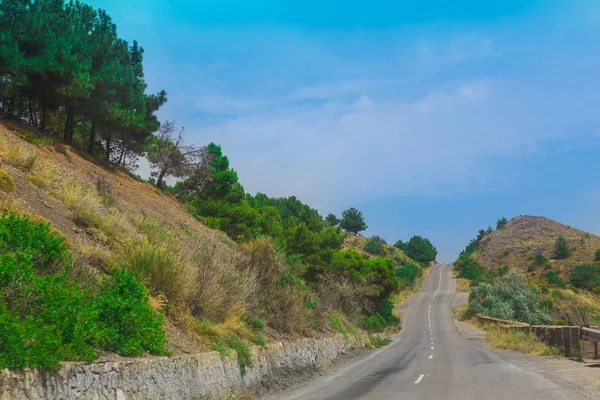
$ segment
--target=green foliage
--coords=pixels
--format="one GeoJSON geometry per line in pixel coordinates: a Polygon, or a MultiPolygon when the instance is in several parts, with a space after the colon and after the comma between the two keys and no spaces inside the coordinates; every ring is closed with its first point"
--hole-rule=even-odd
{"type": "Polygon", "coordinates": [[[98,315],[98,342],[101,347],[125,356],[139,356],[145,351],[155,354],[168,354],[164,346],[166,342],[166,336],[162,327],[164,323],[164,316],[155,313],[148,303],[149,291],[130,273],[122,269],[117,269],[111,277],[105,281],[95,301],[95,305],[98,315]]]}
{"type": "Polygon", "coordinates": [[[511,272],[503,277],[496,277],[492,283],[484,282],[472,287],[469,299],[469,303],[467,313],[471,315],[478,313],[492,317],[510,320],[514,320],[534,324],[543,324],[551,321],[547,311],[540,306],[540,290],[537,286],[529,285],[526,277],[519,273],[515,272],[511,272]]]}
{"type": "Polygon", "coordinates": [[[378,313],[374,313],[365,317],[362,324],[363,328],[369,332],[380,332],[384,330],[386,326],[386,322],[382,315],[378,313]]]}
{"type": "MultiPolygon", "coordinates": [[[[159,127],[155,112],[166,102],[166,93],[162,91],[155,95],[147,94],[143,68],[143,49],[134,41],[131,45],[117,36],[116,26],[105,12],[79,2],[42,0],[34,2],[14,1],[0,1],[0,18],[2,50],[0,54],[0,79],[3,83],[0,92],[1,109],[17,118],[27,118],[29,123],[40,130],[62,135],[66,142],[75,144],[93,153],[98,145],[102,144],[101,154],[109,161],[131,166],[135,163],[136,154],[141,154],[144,141],[159,127]]],[[[44,145],[50,143],[48,139],[25,133],[23,137],[32,143],[44,145]]]]}
{"type": "Polygon", "coordinates": [[[595,253],[595,261],[600,261],[600,248],[596,250],[595,253]]]}
{"type": "Polygon", "coordinates": [[[547,272],[546,272],[545,276],[549,284],[554,284],[558,286],[558,287],[562,289],[566,289],[567,285],[562,279],[561,279],[556,271],[551,270],[547,272]]]}
{"type": "Polygon", "coordinates": [[[407,246],[408,245],[401,240],[399,240],[394,244],[394,248],[395,247],[403,251],[404,252],[406,252],[407,246]]]}
{"type": "Polygon", "coordinates": [[[346,338],[348,337],[348,331],[344,323],[345,317],[343,314],[339,313],[332,313],[329,317],[331,326],[337,330],[339,332],[346,338]]]}
{"type": "Polygon", "coordinates": [[[573,268],[573,269],[570,273],[569,278],[572,285],[578,288],[583,289],[592,290],[600,285],[600,274],[598,268],[595,264],[580,264],[573,268]]]}
{"type": "Polygon", "coordinates": [[[22,254],[31,258],[32,265],[37,269],[44,272],[49,272],[52,268],[56,264],[64,260],[66,251],[65,238],[51,229],[48,223],[37,221],[24,214],[3,211],[0,217],[0,253],[9,253],[22,254]]]}
{"type": "Polygon", "coordinates": [[[459,272],[459,277],[464,278],[471,280],[476,280],[480,279],[490,273],[489,270],[480,264],[469,255],[463,252],[454,264],[455,269],[459,272]]]}
{"type": "Polygon", "coordinates": [[[415,284],[417,278],[421,277],[423,274],[422,268],[420,266],[413,264],[407,264],[407,265],[400,267],[396,270],[396,276],[399,280],[401,287],[408,287],[413,288],[415,284]]]}
{"type": "Polygon", "coordinates": [[[539,266],[544,266],[548,264],[549,262],[547,258],[542,254],[540,253],[536,253],[535,258],[534,264],[535,264],[539,266]]]}
{"type": "Polygon", "coordinates": [[[506,264],[506,266],[500,267],[497,272],[499,277],[501,277],[507,274],[509,270],[509,268],[506,264]]]}
{"type": "Polygon", "coordinates": [[[121,270],[116,271],[114,276],[106,280],[98,293],[86,290],[67,278],[66,271],[69,258],[63,237],[51,229],[48,224],[33,220],[29,216],[5,212],[0,219],[0,343],[0,368],[22,368],[26,366],[45,369],[57,369],[61,360],[80,360],[91,361],[97,357],[96,348],[118,352],[123,355],[140,355],[144,350],[156,354],[164,354],[165,333],[162,328],[163,317],[156,314],[148,304],[148,293],[144,286],[131,275],[121,270]]]}
{"type": "Polygon", "coordinates": [[[428,239],[417,236],[412,236],[406,245],[406,255],[415,260],[420,262],[427,263],[435,261],[437,254],[437,250],[433,245],[428,239]]]}
{"type": "Polygon", "coordinates": [[[497,220],[496,230],[497,229],[499,229],[506,225],[506,223],[509,221],[504,217],[503,217],[497,220]]]}
{"type": "Polygon", "coordinates": [[[375,235],[369,238],[365,244],[365,251],[371,254],[376,255],[384,255],[386,251],[386,246],[387,244],[385,240],[379,236],[375,235]]]}
{"type": "Polygon", "coordinates": [[[252,329],[256,331],[263,331],[265,327],[265,324],[263,320],[257,316],[255,315],[249,314],[245,316],[245,321],[248,326],[252,329]]]}
{"type": "Polygon", "coordinates": [[[368,227],[365,222],[362,212],[353,207],[352,208],[342,211],[340,225],[346,231],[355,235],[362,231],[366,230],[368,227]]]}
{"type": "Polygon", "coordinates": [[[334,214],[331,213],[327,215],[325,219],[325,223],[330,227],[334,227],[339,225],[340,221],[334,214]]]}
{"type": "Polygon", "coordinates": [[[226,345],[230,348],[236,352],[237,356],[238,363],[243,374],[246,368],[253,366],[253,358],[251,348],[249,344],[242,339],[237,336],[232,334],[228,336],[225,340],[226,345]]]}
{"type": "Polygon", "coordinates": [[[565,259],[571,256],[573,250],[565,238],[561,235],[556,241],[553,250],[553,257],[557,259],[565,259]]]}

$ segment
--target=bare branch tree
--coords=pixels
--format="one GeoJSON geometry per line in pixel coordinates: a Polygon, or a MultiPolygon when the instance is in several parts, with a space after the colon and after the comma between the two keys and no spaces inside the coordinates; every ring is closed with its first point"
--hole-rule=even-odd
{"type": "Polygon", "coordinates": [[[169,176],[180,178],[187,178],[182,188],[186,191],[200,191],[209,180],[212,172],[210,156],[205,146],[200,147],[190,144],[186,144],[183,137],[184,131],[183,127],[179,129],[173,120],[168,120],[161,125],[158,131],[150,141],[147,147],[147,156],[152,168],[157,170],[152,174],[157,177],[156,186],[162,187],[164,179],[169,176]]]}

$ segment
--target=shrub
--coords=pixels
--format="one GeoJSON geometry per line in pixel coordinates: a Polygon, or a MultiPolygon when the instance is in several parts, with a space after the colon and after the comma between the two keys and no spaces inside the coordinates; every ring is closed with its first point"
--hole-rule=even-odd
{"type": "Polygon", "coordinates": [[[501,218],[497,220],[497,225],[496,229],[499,229],[506,225],[506,223],[509,221],[504,217],[501,218]]]}
{"type": "Polygon", "coordinates": [[[469,255],[463,252],[455,263],[454,265],[455,269],[459,272],[459,277],[464,278],[471,280],[477,280],[482,278],[486,276],[489,272],[485,267],[480,264],[469,255]]]}
{"type": "Polygon", "coordinates": [[[50,224],[32,219],[26,215],[13,212],[2,211],[0,214],[0,253],[7,253],[22,254],[30,257],[32,265],[39,271],[48,271],[53,266],[64,259],[66,249],[65,238],[57,232],[51,229],[50,224]]]}
{"type": "Polygon", "coordinates": [[[406,245],[406,255],[415,260],[420,262],[427,263],[435,261],[437,254],[437,250],[433,245],[428,239],[417,236],[412,236],[406,245]]]}
{"type": "Polygon", "coordinates": [[[600,276],[597,265],[592,264],[580,264],[575,267],[570,273],[569,278],[571,282],[575,287],[583,289],[591,290],[596,287],[600,286],[600,276]]]}
{"type": "Polygon", "coordinates": [[[6,171],[2,169],[0,169],[0,190],[7,192],[14,192],[16,189],[16,185],[14,180],[10,174],[6,171]]]}
{"type": "Polygon", "coordinates": [[[90,189],[87,189],[77,184],[69,184],[64,189],[63,196],[65,204],[69,211],[69,216],[76,224],[86,227],[91,227],[100,228],[104,225],[102,216],[100,212],[102,208],[99,198],[95,192],[90,189]]]}
{"type": "Polygon", "coordinates": [[[507,264],[506,266],[505,266],[498,268],[498,272],[497,270],[498,276],[500,276],[501,277],[507,274],[509,270],[509,268],[507,264]]]}
{"type": "Polygon", "coordinates": [[[4,154],[6,159],[8,163],[16,167],[26,171],[30,171],[37,157],[37,152],[26,147],[26,145],[21,145],[16,144],[9,146],[4,154]]]}
{"type": "Polygon", "coordinates": [[[525,276],[517,272],[512,272],[503,277],[496,277],[492,283],[483,282],[472,288],[469,298],[469,303],[467,312],[470,316],[479,313],[492,317],[510,320],[514,320],[534,324],[550,323],[550,318],[540,306],[540,289],[536,286],[529,286],[527,279],[525,276]]]}
{"type": "Polygon", "coordinates": [[[98,293],[86,290],[68,278],[66,265],[70,260],[64,238],[50,228],[49,224],[34,220],[25,215],[3,212],[0,219],[0,368],[17,368],[30,367],[46,369],[57,369],[61,360],[81,360],[90,361],[96,358],[96,347],[126,355],[138,355],[145,350],[155,354],[164,354],[165,333],[162,328],[163,317],[155,313],[148,303],[148,290],[131,275],[121,270],[116,271],[114,277],[106,280],[98,293]]]}
{"type": "Polygon", "coordinates": [[[595,255],[595,261],[600,261],[600,248],[596,250],[595,255]]]}
{"type": "Polygon", "coordinates": [[[374,313],[374,314],[364,317],[363,322],[363,328],[370,332],[380,332],[384,330],[386,325],[385,319],[378,313],[374,313]]]}
{"type": "Polygon", "coordinates": [[[253,360],[251,348],[249,344],[237,336],[232,334],[225,340],[228,347],[235,351],[236,351],[238,363],[243,374],[246,368],[253,366],[253,360]]]}
{"type": "Polygon", "coordinates": [[[548,281],[549,284],[554,284],[558,286],[558,287],[562,289],[566,289],[567,285],[559,276],[557,272],[551,270],[546,273],[545,276],[548,281]]]}
{"type": "Polygon", "coordinates": [[[376,255],[383,255],[385,252],[386,241],[382,238],[376,235],[369,238],[365,244],[365,251],[371,254],[376,255]]]}
{"type": "Polygon", "coordinates": [[[164,317],[153,310],[148,303],[149,291],[130,273],[121,268],[114,272],[110,279],[105,280],[99,293],[94,302],[94,307],[98,316],[97,336],[99,345],[103,348],[117,353],[124,356],[139,356],[145,351],[158,355],[165,355],[169,352],[165,349],[166,337],[163,329],[164,317]]]}
{"type": "Polygon", "coordinates": [[[57,169],[56,165],[48,160],[44,158],[39,157],[35,159],[27,179],[35,185],[44,189],[49,188],[56,177],[57,169]]]}
{"type": "Polygon", "coordinates": [[[414,287],[417,278],[423,276],[422,268],[414,264],[408,264],[397,269],[396,270],[396,277],[399,279],[401,287],[414,287]]]}
{"type": "Polygon", "coordinates": [[[191,288],[194,282],[194,274],[180,258],[174,248],[174,244],[157,242],[151,243],[150,241],[142,239],[137,241],[132,246],[124,246],[121,251],[120,259],[128,270],[138,275],[148,286],[152,294],[164,294],[170,302],[175,303],[180,302],[188,298],[191,288]]]}
{"type": "Polygon", "coordinates": [[[565,259],[569,257],[572,253],[572,249],[569,244],[563,236],[561,235],[556,241],[554,246],[553,253],[553,257],[557,259],[565,259]]]}
{"type": "Polygon", "coordinates": [[[536,253],[534,262],[536,265],[543,266],[547,264],[548,263],[548,259],[541,253],[536,253]]]}

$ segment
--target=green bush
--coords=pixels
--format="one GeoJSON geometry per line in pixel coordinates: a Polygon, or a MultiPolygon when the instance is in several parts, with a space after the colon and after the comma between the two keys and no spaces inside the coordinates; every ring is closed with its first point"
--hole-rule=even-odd
{"type": "Polygon", "coordinates": [[[557,259],[565,259],[571,256],[573,250],[572,249],[569,244],[563,236],[561,235],[556,241],[554,246],[553,253],[553,257],[557,259]]]}
{"type": "Polygon", "coordinates": [[[507,274],[509,270],[509,268],[507,264],[506,266],[500,267],[497,272],[499,277],[501,277],[507,274]]]}
{"type": "Polygon", "coordinates": [[[467,311],[468,315],[473,315],[479,313],[492,317],[510,320],[514,320],[534,324],[550,323],[550,318],[546,311],[540,305],[540,289],[536,286],[530,286],[526,277],[518,272],[512,272],[502,277],[496,277],[492,283],[484,282],[472,287],[469,299],[469,303],[467,311]]]}
{"type": "Polygon", "coordinates": [[[561,279],[556,271],[551,270],[546,273],[545,276],[548,281],[549,284],[554,284],[558,286],[558,287],[562,289],[566,289],[567,288],[567,284],[561,279]]]}
{"type": "Polygon", "coordinates": [[[536,253],[535,258],[534,264],[541,266],[548,264],[548,259],[541,253],[536,253]]]}
{"type": "Polygon", "coordinates": [[[253,360],[251,348],[249,344],[237,336],[232,334],[227,337],[225,341],[228,347],[235,351],[236,351],[238,363],[243,374],[246,368],[253,366],[253,360]]]}
{"type": "Polygon", "coordinates": [[[381,255],[385,254],[386,247],[386,241],[382,238],[376,235],[368,239],[365,245],[365,251],[371,254],[376,255],[381,255]]]}
{"type": "Polygon", "coordinates": [[[423,274],[422,268],[414,264],[407,264],[407,265],[400,267],[396,270],[396,276],[400,282],[401,287],[414,287],[417,278],[422,276],[423,274]]]}
{"type": "Polygon", "coordinates": [[[149,292],[142,283],[137,280],[134,275],[122,269],[117,269],[111,277],[105,281],[94,303],[95,308],[98,315],[98,343],[102,348],[126,356],[138,356],[147,351],[156,355],[164,355],[169,353],[165,348],[166,336],[162,327],[164,323],[164,317],[153,310],[148,303],[149,292]]]}
{"type": "Polygon", "coordinates": [[[506,223],[509,221],[504,217],[501,218],[497,220],[497,225],[496,229],[499,229],[506,225],[506,223]]]}
{"type": "Polygon", "coordinates": [[[15,253],[26,255],[31,258],[31,263],[38,271],[45,272],[50,272],[51,267],[56,264],[65,260],[66,254],[66,246],[64,237],[52,229],[48,223],[37,221],[24,214],[3,211],[0,217],[0,253],[15,253]]]}
{"type": "Polygon", "coordinates": [[[483,278],[491,272],[475,260],[467,253],[463,252],[455,263],[454,265],[455,269],[459,272],[459,277],[464,278],[471,280],[479,280],[483,278]]]}
{"type": "Polygon", "coordinates": [[[249,314],[245,316],[245,321],[248,326],[252,329],[256,331],[263,331],[265,327],[265,325],[264,321],[260,318],[258,316],[249,314]]]}
{"type": "Polygon", "coordinates": [[[149,305],[147,289],[131,275],[122,270],[116,271],[114,276],[105,281],[98,294],[87,290],[67,278],[65,264],[69,259],[63,237],[51,229],[48,224],[34,220],[25,215],[3,213],[0,219],[0,330],[0,369],[29,367],[56,370],[62,360],[78,360],[91,361],[97,357],[96,348],[115,351],[123,355],[140,355],[144,350],[156,354],[165,354],[165,334],[162,328],[163,317],[155,313],[149,305]]]}
{"type": "Polygon", "coordinates": [[[596,250],[595,255],[595,261],[600,261],[600,248],[596,250]]]}
{"type": "Polygon", "coordinates": [[[437,254],[437,249],[433,245],[428,239],[417,236],[412,236],[406,245],[406,255],[415,260],[420,262],[427,263],[435,261],[437,254]]]}
{"type": "Polygon", "coordinates": [[[378,313],[374,313],[374,314],[366,316],[363,320],[363,325],[362,323],[364,329],[370,332],[380,332],[384,330],[386,326],[386,322],[383,316],[378,313]]]}
{"type": "Polygon", "coordinates": [[[600,286],[600,274],[596,265],[592,264],[580,264],[575,267],[570,273],[569,278],[572,284],[576,287],[582,289],[592,290],[596,287],[600,286]]]}

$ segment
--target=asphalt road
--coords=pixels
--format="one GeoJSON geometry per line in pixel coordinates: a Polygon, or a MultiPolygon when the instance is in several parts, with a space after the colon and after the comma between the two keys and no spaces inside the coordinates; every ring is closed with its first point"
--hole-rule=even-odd
{"type": "Polygon", "coordinates": [[[511,399],[571,399],[575,395],[570,391],[562,388],[538,374],[517,368],[489,350],[478,346],[462,337],[456,329],[451,318],[450,307],[455,291],[455,281],[453,277],[451,264],[439,264],[432,269],[422,289],[406,312],[401,333],[397,336],[392,344],[371,356],[347,368],[288,397],[289,400],[380,399],[511,399]]]}

